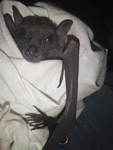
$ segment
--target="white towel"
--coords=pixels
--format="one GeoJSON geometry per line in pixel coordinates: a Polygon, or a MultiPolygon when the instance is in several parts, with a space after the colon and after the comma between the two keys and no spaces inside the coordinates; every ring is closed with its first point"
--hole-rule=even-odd
{"type": "Polygon", "coordinates": [[[81,21],[76,17],[54,6],[45,3],[39,2],[34,5],[36,6],[27,7],[21,3],[16,1],[11,1],[5,0],[0,3],[0,140],[0,150],[41,150],[43,146],[47,140],[49,133],[47,128],[33,131],[28,126],[21,116],[27,113],[38,113],[33,106],[34,105],[38,107],[48,115],[51,116],[56,116],[64,108],[65,104],[66,95],[65,82],[65,76],[64,76],[62,84],[60,88],[57,88],[61,71],[62,62],[59,60],[50,60],[44,61],[37,63],[31,63],[25,60],[22,55],[12,37],[5,23],[3,16],[6,13],[10,13],[13,17],[12,12],[12,5],[15,5],[19,10],[23,16],[32,15],[36,14],[36,15],[48,17],[58,24],[65,19],[72,19],[74,23],[73,24],[68,34],[72,34],[78,37],[80,41],[79,67],[78,93],[77,114],[77,118],[84,108],[84,104],[83,99],[87,96],[100,89],[103,83],[105,75],[106,69],[106,56],[107,52],[103,50],[95,52],[91,49],[90,43],[93,39],[93,34],[90,28],[81,21]],[[41,94],[40,90],[47,94],[51,97],[50,99],[42,93],[41,94]]]}

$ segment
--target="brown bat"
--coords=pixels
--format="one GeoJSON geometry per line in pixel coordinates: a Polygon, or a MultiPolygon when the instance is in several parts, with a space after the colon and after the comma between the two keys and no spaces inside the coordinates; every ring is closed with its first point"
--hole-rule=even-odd
{"type": "Polygon", "coordinates": [[[51,150],[55,145],[59,143],[64,136],[65,136],[75,123],[76,121],[76,115],[77,97],[78,79],[79,49],[79,39],[72,35],[67,36],[67,32],[68,32],[72,24],[72,20],[63,20],[57,28],[52,21],[45,17],[31,16],[30,16],[23,18],[18,9],[14,6],[13,7],[13,12],[15,20],[15,22],[13,22],[12,18],[9,14],[5,14],[4,17],[7,25],[13,37],[19,48],[26,60],[33,62],[38,62],[42,60],[49,59],[62,59],[63,63],[62,71],[59,85],[59,87],[62,81],[63,71],[65,68],[66,86],[66,105],[62,112],[56,117],[55,118],[48,116],[38,108],[34,106],[40,113],[41,114],[27,113],[28,118],[26,118],[26,122],[33,127],[34,130],[46,127],[48,127],[50,134],[48,140],[45,145],[44,144],[43,150],[51,150]],[[28,35],[32,35],[31,40],[28,35]],[[44,44],[45,46],[48,49],[44,49],[44,44]],[[40,33],[36,32],[37,30],[41,32],[40,33]],[[37,33],[39,35],[34,35],[37,33]],[[28,27],[32,27],[32,29],[30,28],[28,27]],[[35,39],[37,36],[37,40],[35,39]],[[67,37],[67,42],[66,40],[67,37]],[[24,42],[27,41],[26,43],[24,42]]]}

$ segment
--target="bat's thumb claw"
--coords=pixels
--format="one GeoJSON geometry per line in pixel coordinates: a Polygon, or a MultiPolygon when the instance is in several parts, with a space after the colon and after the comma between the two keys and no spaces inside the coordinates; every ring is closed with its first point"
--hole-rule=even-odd
{"type": "Polygon", "coordinates": [[[61,85],[61,81],[60,81],[57,87],[58,89],[61,85]]]}

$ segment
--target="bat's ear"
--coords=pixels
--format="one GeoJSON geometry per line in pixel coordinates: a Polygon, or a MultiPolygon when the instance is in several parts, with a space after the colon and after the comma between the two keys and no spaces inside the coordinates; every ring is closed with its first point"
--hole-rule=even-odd
{"type": "Polygon", "coordinates": [[[8,28],[11,33],[12,34],[13,34],[16,28],[15,23],[14,23],[10,14],[6,13],[4,16],[5,21],[8,28]]]}
{"type": "Polygon", "coordinates": [[[12,6],[14,19],[15,21],[15,25],[17,26],[22,22],[23,18],[16,6],[12,5],[14,6],[12,6]]]}
{"type": "Polygon", "coordinates": [[[61,22],[57,28],[56,32],[60,39],[64,41],[65,41],[67,34],[71,27],[73,23],[73,21],[71,20],[65,20],[61,22]]]}

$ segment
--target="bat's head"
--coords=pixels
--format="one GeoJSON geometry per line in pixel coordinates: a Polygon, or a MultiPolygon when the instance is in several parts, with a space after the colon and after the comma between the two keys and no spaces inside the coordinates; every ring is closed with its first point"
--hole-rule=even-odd
{"type": "Polygon", "coordinates": [[[61,22],[58,26],[49,19],[50,18],[35,16],[31,16],[23,17],[20,13],[16,6],[12,6],[13,10],[14,20],[13,22],[12,18],[10,14],[5,14],[4,16],[6,23],[7,26],[14,39],[20,50],[25,59],[32,62],[38,62],[45,59],[57,58],[62,57],[63,50],[64,44],[65,46],[66,37],[68,32],[71,27],[72,23],[73,23],[72,20],[65,20],[61,22]]]}

